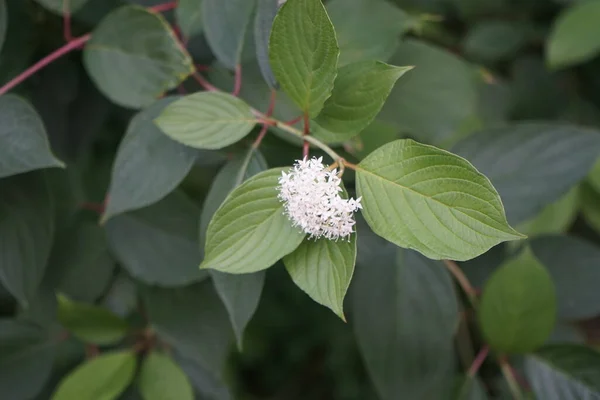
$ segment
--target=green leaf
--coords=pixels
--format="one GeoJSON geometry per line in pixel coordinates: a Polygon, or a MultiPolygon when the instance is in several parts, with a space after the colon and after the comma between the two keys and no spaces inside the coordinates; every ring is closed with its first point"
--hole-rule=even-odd
{"type": "Polygon", "coordinates": [[[527,27],[513,21],[489,21],[485,20],[474,25],[468,32],[464,40],[463,46],[466,54],[471,58],[478,61],[490,63],[512,59],[523,46],[527,44],[528,37],[528,33],[527,27]]]}
{"type": "Polygon", "coordinates": [[[337,72],[339,50],[334,29],[321,0],[289,0],[281,7],[273,23],[269,47],[269,53],[270,63],[274,74],[282,88],[301,109],[311,117],[316,117],[323,107],[326,100],[331,94],[337,72]]]}
{"type": "Polygon", "coordinates": [[[141,367],[138,384],[141,395],[144,400],[194,400],[194,396],[193,389],[188,378],[178,365],[174,363],[171,358],[163,354],[153,351],[144,360],[141,367]]]}
{"type": "Polygon", "coordinates": [[[240,62],[243,46],[255,6],[255,0],[203,0],[202,7],[202,17],[206,39],[217,59],[225,66],[230,69],[235,69],[240,62]]]}
{"type": "Polygon", "coordinates": [[[535,123],[523,123],[500,128],[487,130],[472,136],[458,143],[451,151],[467,159],[485,175],[490,179],[500,194],[509,220],[513,224],[522,222],[536,215],[547,205],[556,201],[586,176],[600,153],[600,133],[575,126],[560,124],[555,125],[535,123]]]}
{"type": "Polygon", "coordinates": [[[327,11],[335,28],[340,50],[339,65],[343,66],[354,62],[370,60],[376,60],[387,61],[396,50],[399,44],[399,37],[415,25],[416,20],[397,7],[384,0],[332,0],[327,3],[327,11]]]}
{"type": "Polygon", "coordinates": [[[0,119],[3,123],[0,127],[0,178],[18,174],[38,169],[53,167],[64,167],[63,163],[54,157],[50,148],[43,123],[36,111],[31,105],[20,97],[11,94],[0,97],[0,119]]]}
{"type": "Polygon", "coordinates": [[[600,25],[597,23],[600,18],[600,4],[594,1],[586,1],[568,8],[560,14],[553,27],[548,39],[547,58],[549,65],[554,68],[562,68],[582,63],[591,59],[600,52],[600,25]]]}
{"type": "Polygon", "coordinates": [[[536,257],[546,268],[552,277],[556,288],[556,292],[559,318],[565,320],[579,320],[591,318],[600,314],[600,293],[597,287],[597,283],[600,279],[600,247],[584,240],[568,236],[551,235],[537,238],[531,241],[530,246],[536,257]]]}
{"type": "Polygon", "coordinates": [[[182,354],[174,353],[174,357],[180,367],[184,370],[198,394],[204,397],[201,398],[220,400],[229,400],[233,398],[228,387],[227,383],[225,383],[222,377],[217,376],[192,359],[184,357],[182,354]]]}
{"type": "Polygon", "coordinates": [[[181,192],[175,191],[164,199],[149,207],[130,213],[117,216],[106,223],[106,229],[109,245],[115,256],[129,273],[134,277],[148,284],[154,284],[162,286],[178,286],[202,280],[207,276],[206,272],[198,270],[198,266],[202,259],[202,255],[198,246],[198,223],[200,212],[197,206],[181,192]]]}
{"type": "Polygon", "coordinates": [[[277,89],[278,85],[269,62],[269,41],[274,19],[279,8],[279,0],[257,0],[257,8],[254,23],[254,38],[256,50],[256,56],[259,66],[261,72],[265,81],[271,89],[277,89]]]}
{"type": "MultiPolygon", "coordinates": [[[[243,274],[237,275],[224,273],[217,271],[210,271],[216,289],[228,312],[237,340],[238,348],[242,348],[243,331],[257,309],[264,283],[265,274],[262,270],[251,274],[243,274]]],[[[203,206],[200,222],[200,234],[201,246],[204,245],[207,229],[210,221],[229,193],[247,179],[267,169],[266,161],[258,150],[251,148],[245,154],[237,156],[226,164],[219,172],[212,184],[203,206]]]]}
{"type": "Polygon", "coordinates": [[[398,67],[375,61],[366,61],[352,64],[342,67],[339,71],[332,94],[326,101],[323,109],[315,121],[321,127],[326,130],[316,130],[315,136],[321,139],[332,142],[341,142],[349,139],[359,133],[371,123],[383,106],[395,83],[406,72],[413,67],[398,67]]]}
{"type": "Polygon", "coordinates": [[[198,363],[219,377],[222,372],[233,336],[226,310],[223,306],[210,281],[206,281],[201,283],[177,289],[163,289],[155,287],[148,287],[141,293],[151,324],[161,339],[170,344],[182,354],[198,363]]]}
{"type": "Polygon", "coordinates": [[[44,175],[39,172],[35,172],[0,180],[0,259],[0,282],[26,309],[30,301],[34,298],[42,280],[50,253],[54,232],[54,211],[52,197],[44,175]]]}
{"type": "Polygon", "coordinates": [[[253,115],[249,106],[243,101],[229,94],[217,92],[200,92],[184,97],[169,105],[155,121],[159,128],[174,140],[194,148],[207,149],[219,149],[235,143],[250,133],[257,121],[253,115]]]}
{"type": "Polygon", "coordinates": [[[118,214],[148,206],[162,199],[176,188],[187,175],[191,169],[196,159],[196,150],[192,149],[170,139],[154,124],[153,120],[160,115],[163,109],[177,100],[173,96],[161,100],[136,115],[131,121],[127,131],[121,143],[114,163],[108,196],[109,201],[102,219],[106,220],[118,214]]]}
{"type": "Polygon", "coordinates": [[[508,225],[500,197],[487,178],[480,173],[467,161],[449,152],[406,139],[394,141],[373,152],[360,163],[356,170],[356,181],[358,193],[362,197],[363,215],[374,232],[399,246],[416,250],[430,258],[464,261],[480,255],[501,242],[524,238],[508,225]]]}
{"type": "Polygon", "coordinates": [[[599,157],[589,173],[587,181],[597,192],[600,192],[600,159],[599,157]]]}
{"type": "Polygon", "coordinates": [[[183,37],[187,40],[194,36],[200,35],[203,31],[204,26],[202,19],[202,6],[203,0],[179,0],[176,10],[176,15],[177,21],[182,33],[183,37]]]}
{"type": "Polygon", "coordinates": [[[35,325],[10,319],[0,319],[0,391],[5,399],[30,399],[35,397],[43,388],[51,373],[55,356],[57,344],[56,338],[35,325]]]}
{"type": "Polygon", "coordinates": [[[590,225],[596,232],[600,232],[600,195],[592,186],[588,184],[581,185],[581,210],[586,223],[590,225]]]}
{"type": "Polygon", "coordinates": [[[208,227],[204,261],[200,267],[231,273],[248,273],[263,270],[270,267],[281,258],[295,250],[303,240],[305,234],[292,226],[292,222],[283,214],[283,204],[278,198],[278,180],[284,168],[277,168],[260,173],[233,190],[215,214],[208,227]]]}
{"type": "Polygon", "coordinates": [[[191,58],[179,44],[174,33],[161,15],[136,6],[124,6],[112,12],[101,21],[94,31],[84,50],[84,60],[87,71],[102,93],[112,101],[124,107],[139,108],[150,105],[167,91],[174,88],[189,76],[194,70],[191,58]]]}
{"type": "Polygon", "coordinates": [[[106,353],[89,360],[80,365],[62,380],[52,397],[52,400],[71,400],[75,399],[80,400],[116,400],[127,387],[133,379],[137,363],[135,353],[130,351],[123,351],[121,352],[106,353]]]}
{"type": "Polygon", "coordinates": [[[467,63],[447,51],[418,40],[411,39],[403,41],[394,55],[390,58],[389,63],[395,65],[411,65],[416,67],[396,84],[380,114],[379,118],[387,122],[393,123],[403,132],[418,140],[440,146],[459,129],[467,118],[471,117],[476,110],[478,86],[474,71],[467,63]]]}
{"type": "Polygon", "coordinates": [[[547,400],[586,399],[594,400],[600,397],[600,353],[587,347],[569,344],[547,346],[532,354],[527,356],[525,363],[525,369],[528,380],[537,398],[547,400]]]}
{"type": "Polygon", "coordinates": [[[482,381],[476,377],[467,376],[461,380],[458,387],[457,394],[454,400],[489,400],[485,387],[482,381]]]}
{"type": "Polygon", "coordinates": [[[8,21],[7,13],[8,15],[8,13],[6,5],[5,0],[0,0],[0,49],[2,48],[6,36],[8,21]]]}
{"type": "Polygon", "coordinates": [[[495,350],[510,353],[526,353],[534,350],[543,344],[551,334],[556,320],[556,297],[554,284],[551,277],[528,247],[519,256],[505,263],[495,272],[485,286],[482,295],[480,307],[478,311],[480,326],[488,344],[495,350]]]}
{"type": "Polygon", "coordinates": [[[311,240],[306,238],[298,248],[283,259],[286,268],[295,284],[310,296],[315,301],[329,308],[344,321],[346,320],[343,309],[343,302],[353,274],[356,260],[356,233],[353,233],[348,241],[334,241],[326,239],[311,240]]]}
{"type": "Polygon", "coordinates": [[[360,351],[374,385],[382,400],[394,400],[400,397],[408,399],[445,399],[449,391],[445,381],[454,377],[453,338],[458,322],[458,305],[453,283],[448,273],[440,263],[428,260],[414,252],[400,250],[359,226],[358,233],[359,260],[352,288],[352,320],[360,351]]]}
{"type": "Polygon", "coordinates": [[[63,15],[64,9],[64,3],[68,1],[68,10],[72,13],[80,9],[84,5],[89,1],[87,0],[34,0],[49,10],[55,12],[56,14],[63,15]]]}
{"type": "Polygon", "coordinates": [[[86,343],[91,343],[99,345],[105,345],[116,344],[124,338],[130,328],[127,322],[112,313],[106,309],[96,306],[72,301],[63,295],[58,295],[58,318],[61,324],[75,336],[86,343]]]}

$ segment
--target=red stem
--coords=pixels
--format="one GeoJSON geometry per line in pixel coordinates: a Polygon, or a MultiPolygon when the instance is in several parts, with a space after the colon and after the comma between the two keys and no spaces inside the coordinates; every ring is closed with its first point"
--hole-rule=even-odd
{"type": "MultiPolygon", "coordinates": [[[[262,127],[260,132],[252,146],[256,150],[260,145],[268,130],[269,124],[265,122],[262,127]]],[[[271,92],[269,107],[265,115],[268,117],[271,117],[273,113],[276,101],[276,96],[277,92],[273,89],[271,92]]]]}
{"type": "Polygon", "coordinates": [[[163,12],[171,10],[176,8],[177,6],[177,1],[172,1],[167,3],[161,4],[155,6],[149,7],[149,10],[155,12],[163,12]]]}
{"type": "Polygon", "coordinates": [[[286,122],[284,122],[288,125],[294,125],[301,121],[303,118],[302,114],[301,116],[298,116],[298,117],[286,122]]]}
{"type": "Polygon", "coordinates": [[[468,376],[473,377],[475,376],[488,355],[490,350],[488,345],[484,345],[480,350],[468,371],[468,376]]]}
{"type": "Polygon", "coordinates": [[[192,76],[205,90],[210,91],[217,91],[218,89],[207,81],[204,77],[197,72],[194,72],[192,76]]]}
{"type": "Polygon", "coordinates": [[[71,16],[69,4],[69,0],[63,0],[63,35],[66,42],[70,42],[74,39],[72,35],[71,24],[71,16]]]}
{"type": "Polygon", "coordinates": [[[22,82],[49,64],[72,51],[77,49],[86,43],[91,38],[91,34],[87,34],[73,40],[41,60],[4,85],[0,89],[0,95],[3,95],[22,82]]]}
{"type": "Polygon", "coordinates": [[[242,84],[242,68],[240,64],[237,64],[235,70],[235,80],[234,89],[232,95],[238,97],[241,90],[242,84]]]}
{"type": "MultiPolygon", "coordinates": [[[[309,123],[310,123],[308,112],[303,115],[304,125],[303,135],[309,135],[310,131],[310,127],[309,123]]],[[[304,141],[303,146],[303,158],[307,158],[308,157],[310,145],[308,141],[304,141]]]]}

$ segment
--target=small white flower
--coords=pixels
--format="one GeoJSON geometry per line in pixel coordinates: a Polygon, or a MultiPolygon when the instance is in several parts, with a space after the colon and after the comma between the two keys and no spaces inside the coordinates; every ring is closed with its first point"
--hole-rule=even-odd
{"type": "Polygon", "coordinates": [[[362,208],[360,203],[361,199],[344,199],[339,195],[342,191],[341,182],[336,170],[327,171],[322,162],[322,158],[297,160],[292,170],[287,173],[283,171],[279,181],[279,198],[284,204],[285,212],[294,225],[298,226],[312,238],[324,237],[331,240],[336,240],[340,238],[347,238],[354,230],[355,223],[353,213],[362,208]]]}

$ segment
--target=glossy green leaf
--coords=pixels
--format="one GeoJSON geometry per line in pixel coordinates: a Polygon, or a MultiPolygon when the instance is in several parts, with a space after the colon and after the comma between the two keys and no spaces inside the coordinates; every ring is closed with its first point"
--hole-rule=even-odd
{"type": "Polygon", "coordinates": [[[148,206],[162,199],[176,188],[187,175],[191,169],[197,156],[196,150],[192,149],[174,141],[163,133],[153,122],[168,105],[177,100],[173,96],[161,100],[136,115],[131,121],[117,153],[113,167],[111,181],[108,194],[108,202],[103,217],[106,220],[116,215],[148,206]]]}
{"type": "Polygon", "coordinates": [[[203,149],[219,149],[235,143],[247,135],[255,125],[257,120],[253,115],[249,106],[243,101],[229,94],[217,92],[199,92],[182,98],[169,105],[155,121],[159,128],[173,139],[188,146],[203,149]]]}
{"type": "Polygon", "coordinates": [[[178,365],[169,357],[163,354],[153,351],[144,360],[140,370],[138,384],[139,390],[142,396],[143,400],[194,400],[194,396],[193,389],[188,378],[178,365]]]}
{"type": "Polygon", "coordinates": [[[595,400],[600,398],[600,353],[590,348],[578,345],[568,344],[547,346],[526,357],[525,366],[526,375],[534,393],[538,399],[550,400],[585,399],[595,400]]]}
{"type": "Polygon", "coordinates": [[[41,391],[51,373],[56,352],[57,342],[56,338],[38,326],[21,321],[10,319],[0,319],[0,391],[5,399],[31,399],[41,391]]]}
{"type": "Polygon", "coordinates": [[[370,124],[382,108],[396,81],[412,67],[398,67],[375,61],[366,61],[350,64],[341,68],[335,81],[335,85],[331,96],[326,101],[323,109],[315,121],[324,131],[317,130],[315,134],[318,138],[333,142],[340,142],[346,140],[359,133],[370,124]]]}
{"type": "Polygon", "coordinates": [[[327,11],[335,28],[340,50],[339,62],[341,66],[360,61],[373,60],[387,61],[396,50],[399,44],[399,37],[410,29],[416,23],[416,19],[406,13],[386,0],[332,0],[327,3],[327,11]]]}
{"type": "Polygon", "coordinates": [[[555,68],[562,68],[588,61],[600,52],[600,25],[597,23],[600,18],[600,4],[594,1],[583,2],[567,9],[559,16],[554,25],[548,41],[547,54],[548,63],[555,68]]]}
{"type": "Polygon", "coordinates": [[[337,72],[339,50],[334,29],[321,0],[289,0],[281,7],[273,23],[269,47],[269,53],[270,63],[274,74],[282,88],[295,103],[306,113],[311,117],[316,117],[322,109],[325,102],[331,94],[337,72]]]}
{"type": "Polygon", "coordinates": [[[398,81],[380,114],[380,119],[395,124],[403,133],[408,134],[418,140],[436,145],[442,144],[460,128],[466,119],[472,116],[476,109],[478,88],[474,71],[466,62],[447,51],[414,39],[404,40],[394,55],[389,59],[389,63],[395,65],[413,65],[415,69],[398,81]]]}
{"type": "Polygon", "coordinates": [[[480,307],[478,311],[479,321],[482,331],[487,343],[495,350],[510,353],[526,353],[534,350],[543,344],[548,338],[553,330],[556,319],[556,296],[554,284],[550,275],[539,262],[528,247],[520,255],[501,266],[492,276],[483,289],[480,307]]]}
{"type": "Polygon", "coordinates": [[[370,377],[382,400],[398,399],[399,394],[408,399],[444,399],[451,389],[446,384],[447,378],[454,378],[453,339],[458,322],[458,305],[453,283],[448,273],[440,263],[428,260],[414,252],[402,250],[359,227],[358,232],[359,259],[352,289],[352,313],[351,317],[359,348],[370,377]]]}
{"type": "Polygon", "coordinates": [[[551,275],[556,287],[558,315],[562,320],[580,320],[594,317],[600,314],[600,295],[596,283],[600,278],[600,247],[587,241],[575,237],[554,235],[540,237],[532,240],[530,245],[536,257],[545,267],[551,275]]]}
{"type": "Polygon", "coordinates": [[[34,0],[49,10],[55,12],[56,14],[63,15],[64,9],[65,11],[64,4],[68,1],[68,11],[73,12],[79,10],[82,6],[86,4],[89,0],[34,0]]]}
{"type": "Polygon", "coordinates": [[[0,178],[27,172],[32,170],[53,167],[64,167],[63,163],[52,154],[43,123],[36,111],[28,102],[15,95],[3,95],[0,99],[0,119],[3,123],[0,127],[0,178]]]}
{"type": "Polygon", "coordinates": [[[62,380],[52,397],[52,400],[71,400],[75,399],[82,400],[116,400],[131,382],[133,379],[137,363],[135,353],[128,351],[119,352],[106,353],[85,362],[76,368],[62,380]]]}
{"type": "Polygon", "coordinates": [[[202,16],[205,36],[213,52],[218,60],[225,66],[230,69],[234,69],[239,64],[241,59],[243,46],[255,6],[256,0],[203,0],[202,5],[202,16]]]}
{"type": "Polygon", "coordinates": [[[183,37],[189,40],[191,37],[199,35],[203,32],[202,7],[203,0],[179,0],[176,10],[176,17],[183,37]]]}
{"type": "Polygon", "coordinates": [[[432,259],[450,259],[462,261],[476,257],[501,242],[524,238],[508,225],[500,197],[487,178],[480,173],[467,161],[451,153],[406,139],[395,141],[383,146],[366,157],[357,167],[356,178],[358,193],[362,197],[363,215],[374,232],[401,247],[414,249],[432,259]]]}
{"type": "Polygon", "coordinates": [[[197,269],[202,257],[198,244],[198,223],[200,212],[197,206],[181,192],[176,191],[154,205],[134,212],[121,215],[109,220],[106,225],[107,238],[111,249],[116,257],[127,271],[134,277],[148,284],[164,286],[177,286],[191,283],[204,279],[208,273],[197,269]]]}
{"type": "Polygon", "coordinates": [[[278,198],[277,185],[283,168],[276,168],[258,174],[233,190],[215,214],[208,227],[205,251],[206,255],[201,267],[231,273],[248,273],[266,269],[298,247],[306,234],[294,227],[283,211],[283,204],[278,198]]]}
{"type": "MultiPolygon", "coordinates": [[[[230,274],[217,271],[210,271],[216,289],[228,312],[238,343],[238,347],[242,348],[243,331],[255,312],[261,296],[265,275],[263,271],[247,274],[230,274]]],[[[201,245],[204,245],[207,229],[210,221],[229,193],[247,179],[267,169],[266,161],[258,150],[250,148],[245,154],[237,156],[226,164],[215,178],[204,203],[200,221],[200,235],[201,245]]]]}
{"type": "Polygon", "coordinates": [[[34,298],[42,280],[50,253],[54,232],[54,211],[50,189],[44,176],[39,171],[0,180],[0,282],[26,309],[29,302],[34,298]]]}
{"type": "Polygon", "coordinates": [[[104,308],[84,303],[75,302],[62,295],[58,295],[58,319],[63,326],[76,337],[85,342],[101,345],[105,345],[114,344],[122,340],[130,329],[128,323],[104,308]]]}
{"type": "Polygon", "coordinates": [[[484,131],[465,139],[453,147],[452,151],[468,160],[490,179],[500,194],[509,220],[513,224],[522,222],[534,216],[547,205],[556,201],[586,176],[600,153],[600,133],[572,125],[558,124],[523,123],[484,131]]]}
{"type": "Polygon", "coordinates": [[[257,0],[257,8],[254,23],[254,38],[256,50],[256,56],[261,72],[266,83],[273,89],[277,89],[278,85],[269,62],[269,40],[274,19],[279,8],[279,0],[257,0]]]}
{"type": "Polygon", "coordinates": [[[212,373],[218,376],[222,374],[224,365],[229,352],[233,336],[227,313],[210,280],[200,283],[185,287],[173,289],[163,289],[155,287],[148,287],[141,293],[148,315],[151,324],[161,339],[168,343],[188,358],[193,360],[212,373]]]}
{"type": "Polygon", "coordinates": [[[305,239],[298,248],[283,259],[286,268],[295,284],[310,296],[315,301],[329,308],[345,322],[345,317],[343,309],[343,302],[353,274],[356,260],[356,232],[347,240],[334,241],[326,239],[305,239]]]}
{"type": "Polygon", "coordinates": [[[85,48],[84,60],[87,71],[102,93],[112,101],[124,107],[139,108],[150,105],[167,91],[176,87],[194,71],[191,58],[179,44],[172,30],[161,15],[136,6],[124,6],[112,12],[97,26],[85,48]]]}

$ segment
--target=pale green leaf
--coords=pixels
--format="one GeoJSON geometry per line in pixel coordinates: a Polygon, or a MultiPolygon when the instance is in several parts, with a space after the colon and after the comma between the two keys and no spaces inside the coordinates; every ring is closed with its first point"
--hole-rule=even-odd
{"type": "Polygon", "coordinates": [[[76,337],[85,342],[101,345],[115,344],[124,338],[130,328],[127,322],[104,308],[84,303],[74,302],[62,295],[58,295],[58,319],[63,326],[76,337]]]}
{"type": "Polygon", "coordinates": [[[141,395],[144,400],[194,400],[194,395],[192,387],[188,378],[178,365],[169,357],[156,351],[152,351],[144,360],[140,369],[138,385],[141,395]]]}
{"type": "Polygon", "coordinates": [[[53,167],[64,167],[63,163],[52,154],[43,123],[41,119],[33,107],[23,99],[11,94],[0,97],[0,119],[2,123],[0,127],[0,178],[27,172],[32,170],[53,167]]]}
{"type": "Polygon", "coordinates": [[[311,117],[316,117],[321,110],[326,100],[331,94],[337,72],[339,50],[334,29],[321,0],[289,0],[282,6],[274,20],[270,39],[269,52],[270,63],[274,74],[282,88],[295,103],[306,113],[311,117]]]}
{"type": "Polygon", "coordinates": [[[362,197],[363,215],[375,233],[402,247],[414,249],[432,259],[450,259],[462,261],[476,257],[501,242],[524,238],[508,225],[499,195],[486,177],[481,174],[467,161],[451,153],[406,139],[394,141],[373,152],[358,165],[356,173],[358,194],[362,197]]]}
{"type": "Polygon", "coordinates": [[[217,59],[229,69],[234,69],[240,62],[244,41],[251,19],[255,6],[255,0],[203,0],[202,5],[202,17],[205,35],[208,42],[217,59]]]}
{"type": "Polygon", "coordinates": [[[582,63],[591,59],[600,52],[600,24],[597,23],[600,19],[600,3],[593,1],[586,1],[568,8],[561,14],[560,14],[553,27],[548,40],[547,59],[551,67],[558,68],[562,68],[582,63]]]}
{"type": "Polygon", "coordinates": [[[217,211],[208,227],[204,261],[200,268],[208,268],[230,273],[247,273],[266,269],[298,247],[306,234],[293,226],[291,221],[283,213],[283,204],[278,198],[278,180],[284,167],[266,171],[254,176],[233,191],[217,211]]]}
{"type": "Polygon", "coordinates": [[[348,139],[359,133],[370,124],[382,108],[396,81],[413,67],[398,67],[375,61],[365,61],[351,64],[340,69],[331,95],[326,101],[323,109],[315,121],[321,127],[326,130],[317,130],[314,135],[321,139],[332,142],[340,142],[348,139]]]}
{"type": "Polygon", "coordinates": [[[108,194],[108,201],[103,217],[104,221],[118,214],[148,206],[162,199],[176,188],[187,175],[191,169],[197,157],[197,151],[174,141],[163,133],[153,122],[168,105],[177,100],[173,96],[161,100],[139,113],[131,120],[126,133],[119,147],[112,171],[111,181],[108,194]]]}
{"type": "Polygon", "coordinates": [[[527,356],[525,362],[525,370],[528,380],[537,399],[550,400],[565,400],[569,399],[586,400],[600,400],[600,353],[588,347],[571,344],[559,344],[547,346],[527,356]]]}
{"type": "Polygon", "coordinates": [[[51,400],[116,400],[131,382],[134,376],[137,362],[135,353],[130,351],[106,353],[87,361],[80,365],[64,378],[53,395],[51,400]]]}
{"type": "Polygon", "coordinates": [[[194,70],[191,58],[181,46],[171,28],[161,15],[137,6],[124,6],[112,12],[97,26],[85,48],[84,60],[87,71],[102,93],[114,102],[125,107],[140,108],[152,103],[167,91],[174,88],[189,76],[194,70]]]}
{"type": "Polygon", "coordinates": [[[534,350],[544,344],[552,332],[556,319],[556,296],[554,284],[550,275],[528,247],[520,255],[501,266],[492,276],[484,287],[478,312],[479,322],[486,341],[492,348],[498,351],[510,353],[526,353],[534,350]]]}
{"type": "Polygon", "coordinates": [[[286,268],[295,284],[310,296],[315,301],[329,308],[343,320],[345,321],[343,306],[344,299],[353,275],[356,258],[356,233],[353,233],[348,241],[344,240],[334,241],[323,238],[319,239],[305,239],[297,249],[283,259],[286,268]]]}
{"type": "Polygon", "coordinates": [[[176,9],[176,17],[183,36],[188,40],[194,36],[199,35],[203,32],[202,9],[203,0],[179,0],[176,9]]]}
{"type": "Polygon", "coordinates": [[[188,146],[203,149],[219,149],[237,142],[248,134],[256,124],[257,120],[253,115],[249,106],[243,101],[229,94],[217,92],[199,92],[184,97],[169,105],[155,121],[160,129],[173,139],[188,146]]]}

